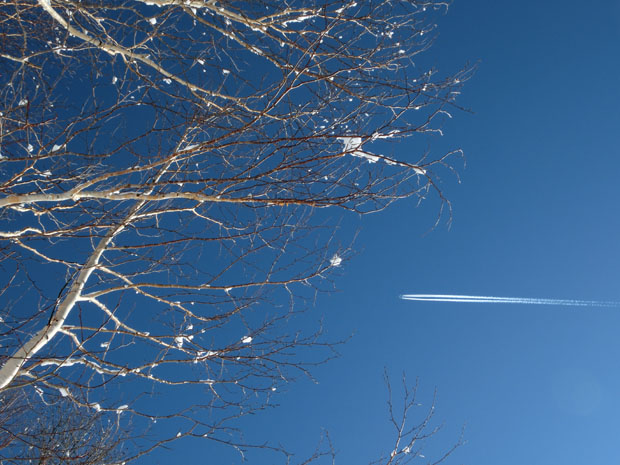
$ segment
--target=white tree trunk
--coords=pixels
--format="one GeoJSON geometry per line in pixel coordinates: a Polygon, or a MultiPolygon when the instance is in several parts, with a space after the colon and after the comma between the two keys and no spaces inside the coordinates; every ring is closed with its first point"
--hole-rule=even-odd
{"type": "Polygon", "coordinates": [[[88,279],[99,262],[102,255],[114,236],[120,232],[123,228],[122,224],[108,233],[99,243],[81,270],[72,284],[68,293],[58,306],[49,323],[35,334],[12,355],[0,370],[0,389],[4,388],[12,382],[18,374],[23,365],[51,340],[60,330],[71,311],[80,297],[82,291],[88,279]]]}

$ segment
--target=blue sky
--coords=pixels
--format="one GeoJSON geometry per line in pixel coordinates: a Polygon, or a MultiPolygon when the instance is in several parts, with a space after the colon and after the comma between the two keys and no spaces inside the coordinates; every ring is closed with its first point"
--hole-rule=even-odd
{"type": "MultiPolygon", "coordinates": [[[[362,227],[355,244],[359,253],[346,264],[336,282],[338,292],[320,297],[313,313],[324,316],[329,337],[354,336],[341,350],[342,357],[314,371],[319,383],[299,382],[280,398],[281,408],[255,421],[279,441],[302,453],[312,450],[323,429],[328,430],[338,452],[337,463],[366,463],[391,447],[382,374],[385,366],[396,384],[404,370],[412,383],[419,376],[422,402],[430,402],[434,387],[438,387],[437,418],[446,425],[434,443],[437,450],[450,447],[465,424],[465,444],[449,463],[478,464],[614,463],[617,459],[620,378],[619,309],[610,308],[580,308],[541,306],[408,302],[397,299],[401,293],[436,293],[608,300],[620,300],[617,283],[620,219],[616,212],[620,194],[617,178],[620,170],[617,137],[620,121],[618,77],[620,73],[620,2],[605,1],[588,6],[582,2],[487,2],[471,0],[455,2],[439,24],[439,38],[426,59],[448,72],[467,62],[480,62],[475,76],[465,87],[462,101],[474,114],[458,113],[445,127],[445,138],[432,140],[432,151],[460,147],[466,152],[466,166],[458,168],[462,183],[446,176],[442,187],[455,208],[450,229],[444,223],[430,232],[437,208],[432,201],[417,209],[404,200],[381,214],[348,218],[347,228],[362,227]]],[[[413,142],[402,150],[425,150],[427,141],[413,142]]]]}
{"type": "MultiPolygon", "coordinates": [[[[303,378],[292,384],[250,379],[270,394],[273,386],[279,408],[242,418],[239,425],[249,443],[269,440],[297,453],[295,464],[305,459],[328,431],[340,464],[364,464],[392,450],[394,436],[388,421],[383,370],[391,375],[397,405],[400,393],[399,380],[403,371],[412,385],[418,378],[420,411],[423,416],[437,390],[436,422],[445,426],[422,453],[431,461],[453,445],[464,429],[465,444],[447,463],[486,465],[617,463],[617,423],[620,416],[620,346],[617,335],[620,324],[620,308],[415,302],[399,300],[401,293],[432,293],[620,301],[616,277],[619,260],[618,155],[620,45],[620,2],[596,2],[596,8],[577,1],[524,3],[500,1],[457,0],[439,21],[438,36],[432,50],[420,57],[414,75],[436,65],[444,77],[476,62],[478,71],[466,85],[459,103],[472,111],[457,111],[443,124],[444,137],[414,137],[402,143],[389,138],[379,142],[391,157],[415,160],[428,149],[435,155],[462,148],[466,158],[454,162],[458,176],[442,172],[439,187],[452,204],[452,215],[433,227],[440,205],[433,198],[416,209],[415,200],[397,202],[383,212],[360,217],[351,213],[340,219],[338,236],[318,256],[330,257],[339,240],[344,248],[355,238],[352,249],[334,277],[336,292],[319,294],[314,306],[284,329],[294,335],[299,328],[311,332],[321,318],[327,341],[349,340],[339,348],[342,356],[312,370],[316,382],[303,378]]],[[[157,409],[162,415],[184,403],[208,403],[207,379],[200,388],[172,392],[166,388],[120,383],[126,372],[118,370],[101,395],[120,420],[123,411],[114,395],[121,391],[124,400],[145,391],[134,406],[157,409]]],[[[241,463],[241,456],[183,438],[136,463],[241,463]]],[[[263,306],[210,337],[211,347],[236,346],[245,355],[248,330],[264,320],[263,306]]],[[[134,231],[139,238],[164,223],[171,236],[208,239],[194,224],[180,218],[134,231]]],[[[166,305],[166,316],[155,320],[155,329],[171,320],[176,349],[193,340],[178,331],[198,331],[166,305]]],[[[52,303],[67,275],[35,267],[33,281],[42,281],[52,303]]],[[[215,253],[206,245],[197,261],[204,272],[239,252],[232,245],[230,255],[215,253]]],[[[251,269],[262,258],[278,257],[282,249],[264,244],[256,257],[237,261],[241,270],[251,269]]],[[[307,262],[304,247],[281,260],[269,279],[291,271],[286,265],[307,262]]],[[[159,316],[155,307],[131,302],[125,309],[132,325],[150,312],[159,316]]],[[[217,275],[200,288],[219,293],[195,303],[208,306],[223,299],[217,275]]],[[[84,235],[84,244],[55,242],[49,247],[65,248],[77,256],[92,249],[91,239],[84,235]]],[[[129,270],[140,258],[126,262],[122,244],[105,257],[129,270]]],[[[234,144],[246,141],[243,131],[230,149],[242,163],[256,158],[252,149],[234,149],[234,144]]],[[[156,426],[173,436],[185,427],[178,418],[156,426]]],[[[37,297],[30,293],[15,308],[33,308],[40,317],[51,308],[23,304],[37,297]]],[[[99,91],[116,93],[118,77],[107,76],[99,91]]],[[[132,343],[133,357],[142,365],[151,353],[132,343]]],[[[133,124],[113,135],[112,145],[139,128],[133,124]]],[[[210,79],[217,82],[232,71],[218,68],[216,59],[210,79]]],[[[276,299],[259,305],[287,310],[289,301],[276,299]]],[[[277,227],[261,236],[289,241],[277,227]]],[[[303,246],[315,242],[300,229],[295,238],[303,246]]],[[[232,195],[259,189],[251,184],[232,189],[232,195]]],[[[109,346],[94,339],[88,342],[107,355],[109,346]]],[[[159,265],[160,248],[144,256],[159,265]]],[[[125,153],[119,150],[109,163],[126,162],[125,153]]],[[[144,138],[165,152],[155,133],[144,138]]],[[[77,321],[87,314],[86,305],[70,316],[77,321]]],[[[263,57],[252,49],[248,68],[263,57]]],[[[271,463],[271,457],[250,457],[250,462],[271,463]]],[[[142,123],[150,129],[151,119],[143,113],[142,123]]],[[[260,404],[262,396],[249,397],[247,402],[260,404]]],[[[191,42],[197,57],[203,44],[191,42]]],[[[90,378],[90,372],[75,372],[77,378],[90,378]]],[[[328,226],[316,243],[332,234],[328,226]]],[[[226,83],[234,89],[239,81],[232,78],[226,83]]],[[[259,210],[252,207],[248,214],[252,220],[259,210]]],[[[314,224],[326,220],[321,210],[314,224]]],[[[184,303],[195,295],[181,293],[184,303]]],[[[202,364],[190,372],[199,377],[202,364]]],[[[128,244],[136,238],[125,235],[128,244]]]]}

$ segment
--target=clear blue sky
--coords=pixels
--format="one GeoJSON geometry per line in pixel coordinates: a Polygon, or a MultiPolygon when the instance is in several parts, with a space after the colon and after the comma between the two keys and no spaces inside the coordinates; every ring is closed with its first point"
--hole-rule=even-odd
{"type": "MultiPolygon", "coordinates": [[[[355,244],[360,253],[345,264],[336,282],[339,292],[321,296],[313,313],[324,316],[328,337],[354,337],[341,349],[342,357],[314,371],[319,384],[304,381],[293,385],[279,399],[282,407],[252,420],[251,425],[303,455],[315,446],[323,430],[328,430],[338,452],[337,464],[365,464],[391,447],[382,374],[385,366],[396,384],[403,370],[413,382],[418,376],[422,387],[421,402],[429,402],[434,388],[438,388],[437,417],[446,427],[434,443],[439,451],[451,446],[464,424],[466,443],[448,463],[490,465],[615,463],[619,461],[620,375],[620,309],[410,302],[398,300],[401,293],[438,293],[608,300],[620,300],[617,280],[620,261],[619,173],[620,91],[620,1],[587,3],[574,1],[525,2],[457,0],[439,24],[439,38],[426,58],[448,73],[466,62],[480,62],[477,73],[464,89],[462,102],[475,113],[458,113],[445,127],[445,137],[433,140],[432,150],[460,147],[466,152],[466,167],[459,167],[462,183],[446,176],[443,188],[455,208],[450,229],[443,224],[430,232],[437,208],[432,202],[417,209],[405,200],[382,213],[363,218],[349,217],[347,226],[363,228],[355,244]]],[[[401,150],[424,150],[427,142],[412,143],[401,150]]],[[[197,450],[193,463],[204,463],[204,456],[197,450]]]]}

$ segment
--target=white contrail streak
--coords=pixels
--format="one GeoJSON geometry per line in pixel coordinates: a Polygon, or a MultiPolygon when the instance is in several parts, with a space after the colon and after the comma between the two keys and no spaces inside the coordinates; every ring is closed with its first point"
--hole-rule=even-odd
{"type": "Polygon", "coordinates": [[[436,302],[484,303],[524,304],[541,305],[571,306],[594,307],[620,307],[620,302],[606,301],[592,301],[582,300],[560,299],[527,298],[517,297],[503,297],[481,296],[436,294],[406,294],[399,297],[404,300],[436,302]]]}

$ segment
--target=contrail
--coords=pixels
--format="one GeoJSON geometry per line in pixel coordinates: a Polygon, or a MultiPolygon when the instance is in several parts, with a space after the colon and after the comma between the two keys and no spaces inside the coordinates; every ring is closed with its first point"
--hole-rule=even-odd
{"type": "Polygon", "coordinates": [[[595,301],[581,300],[559,299],[509,297],[478,296],[462,295],[431,294],[406,294],[399,297],[404,300],[436,302],[484,303],[522,304],[543,305],[570,306],[595,307],[620,307],[620,302],[608,301],[595,301]]]}

